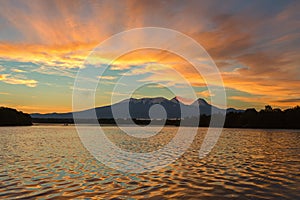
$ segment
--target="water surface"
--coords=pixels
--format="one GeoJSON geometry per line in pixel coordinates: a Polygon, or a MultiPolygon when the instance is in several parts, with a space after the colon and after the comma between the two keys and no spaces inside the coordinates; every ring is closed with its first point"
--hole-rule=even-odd
{"type": "MultiPolygon", "coordinates": [[[[0,127],[0,199],[33,198],[51,199],[76,198],[123,199],[254,199],[298,199],[300,195],[300,177],[299,173],[300,165],[300,131],[294,130],[261,130],[239,129],[224,129],[219,141],[211,153],[203,159],[198,159],[198,152],[207,129],[200,127],[194,142],[185,154],[169,166],[158,171],[139,174],[126,174],[107,167],[92,157],[82,144],[73,126],[34,126],[30,127],[0,127]]],[[[104,128],[110,140],[124,150],[139,152],[149,152],[160,148],[171,140],[176,133],[177,127],[165,127],[160,134],[146,139],[133,139],[123,133],[116,127],[108,127],[104,128]]]]}

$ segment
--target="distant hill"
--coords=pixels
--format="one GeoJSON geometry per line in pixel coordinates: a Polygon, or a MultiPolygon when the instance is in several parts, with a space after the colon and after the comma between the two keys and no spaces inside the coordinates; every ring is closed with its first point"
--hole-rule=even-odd
{"type": "Polygon", "coordinates": [[[11,108],[1,107],[0,108],[0,126],[27,126],[32,125],[31,118],[31,116],[29,115],[11,108]]]}
{"type": "MultiPolygon", "coordinates": [[[[180,101],[175,97],[169,100],[165,98],[161,97],[156,97],[154,98],[143,98],[139,99],[133,98],[127,99],[112,105],[108,106],[99,107],[95,108],[97,117],[99,119],[125,118],[133,118],[150,119],[149,111],[152,106],[156,104],[163,106],[166,112],[166,118],[170,119],[179,118],[184,118],[191,117],[199,115],[196,111],[198,106],[201,115],[208,115],[221,113],[234,112],[243,112],[243,110],[237,110],[233,108],[230,108],[226,110],[213,106],[208,103],[203,99],[200,98],[190,105],[186,105],[180,101]],[[112,111],[116,111],[115,112],[117,116],[113,117],[112,111]],[[129,113],[126,111],[129,104],[129,113]],[[184,109],[184,113],[181,113],[181,107],[183,111],[184,109]]],[[[60,119],[69,119],[74,117],[72,111],[67,113],[55,113],[41,114],[37,113],[31,114],[31,118],[37,118],[60,119]]],[[[82,111],[73,113],[79,118],[86,119],[91,118],[91,114],[94,110],[92,109],[82,111]]]]}

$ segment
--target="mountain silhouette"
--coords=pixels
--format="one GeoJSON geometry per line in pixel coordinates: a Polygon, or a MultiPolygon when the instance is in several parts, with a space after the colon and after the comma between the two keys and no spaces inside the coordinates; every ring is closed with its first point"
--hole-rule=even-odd
{"type": "MultiPolygon", "coordinates": [[[[155,118],[161,118],[174,119],[192,117],[202,115],[207,115],[230,112],[244,112],[241,110],[237,110],[232,108],[225,110],[222,109],[209,104],[205,100],[200,98],[196,100],[196,101],[189,105],[183,103],[175,97],[169,100],[163,97],[157,97],[153,98],[142,98],[138,99],[134,98],[126,99],[115,104],[107,106],[97,107],[95,108],[96,114],[98,119],[125,118],[132,118],[149,119],[154,117],[149,116],[149,112],[154,114],[155,118]],[[151,109],[153,105],[160,106],[152,110],[151,109]]],[[[82,111],[71,113],[73,112],[63,113],[55,113],[41,114],[37,113],[31,114],[31,118],[47,118],[52,119],[56,118],[63,119],[68,119],[73,118],[73,114],[77,118],[88,119],[93,118],[94,109],[90,109],[82,111]]]]}

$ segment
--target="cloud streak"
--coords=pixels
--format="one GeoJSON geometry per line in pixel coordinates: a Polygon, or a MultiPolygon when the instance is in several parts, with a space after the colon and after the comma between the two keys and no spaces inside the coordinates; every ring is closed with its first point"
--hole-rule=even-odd
{"type": "Polygon", "coordinates": [[[29,87],[36,87],[38,83],[38,81],[31,79],[27,79],[26,77],[20,76],[15,76],[8,74],[4,74],[0,75],[0,81],[10,84],[17,85],[25,85],[29,87]]]}

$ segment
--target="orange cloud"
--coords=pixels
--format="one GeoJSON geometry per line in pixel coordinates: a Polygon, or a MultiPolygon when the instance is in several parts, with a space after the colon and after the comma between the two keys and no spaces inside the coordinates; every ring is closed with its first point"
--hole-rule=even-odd
{"type": "Polygon", "coordinates": [[[84,60],[88,54],[90,49],[96,45],[94,44],[80,44],[76,43],[68,44],[61,46],[49,46],[30,44],[31,45],[19,44],[13,44],[0,42],[0,54],[2,59],[14,60],[22,62],[31,62],[42,65],[65,68],[77,68],[82,66],[84,60]]]}
{"type": "Polygon", "coordinates": [[[25,86],[32,87],[36,87],[38,82],[36,80],[30,79],[26,79],[26,77],[18,76],[13,76],[9,74],[4,74],[0,75],[0,81],[10,84],[27,85],[25,86]]]}
{"type": "Polygon", "coordinates": [[[27,71],[25,71],[20,69],[16,69],[15,68],[11,69],[12,72],[19,73],[23,73],[27,71]]]}

